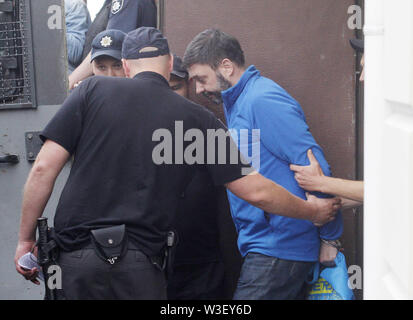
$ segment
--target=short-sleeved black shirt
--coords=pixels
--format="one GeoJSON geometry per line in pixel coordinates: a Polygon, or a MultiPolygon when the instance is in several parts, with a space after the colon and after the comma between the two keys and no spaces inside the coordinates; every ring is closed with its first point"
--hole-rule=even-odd
{"type": "MultiPolygon", "coordinates": [[[[226,129],[222,123],[210,112],[173,92],[164,77],[154,72],[142,72],[133,78],[93,77],[82,82],[66,100],[61,108],[43,131],[41,136],[43,140],[50,139],[65,148],[74,158],[70,174],[61,195],[56,211],[54,223],[57,241],[62,250],[69,251],[76,250],[89,242],[89,230],[114,225],[125,224],[130,238],[146,255],[157,255],[164,245],[167,232],[171,226],[179,198],[196,170],[207,170],[215,184],[221,185],[242,177],[241,167],[245,167],[240,160],[235,164],[220,164],[194,165],[182,164],[177,160],[170,164],[156,164],[153,159],[153,151],[162,143],[168,141],[168,134],[156,140],[152,137],[158,129],[166,130],[172,134],[172,151],[182,142],[180,130],[175,131],[177,121],[181,123],[185,133],[190,129],[198,129],[207,137],[207,129],[226,129]]],[[[227,139],[227,151],[234,147],[232,139],[227,139]]],[[[194,141],[183,141],[184,149],[194,141]]],[[[173,153],[173,160],[179,159],[179,153],[173,153]]],[[[160,155],[166,156],[166,148],[160,155]]],[[[230,163],[228,154],[226,163],[230,163]]]]}

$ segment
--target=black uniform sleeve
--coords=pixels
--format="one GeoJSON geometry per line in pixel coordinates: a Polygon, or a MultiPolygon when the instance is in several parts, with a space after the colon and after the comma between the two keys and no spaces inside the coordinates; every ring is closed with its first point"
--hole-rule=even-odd
{"type": "Polygon", "coordinates": [[[82,111],[84,107],[84,91],[85,83],[83,82],[76,88],[75,88],[52,119],[47,125],[45,129],[41,132],[40,137],[43,142],[49,139],[55,142],[67,150],[71,155],[75,152],[82,129],[82,111]]]}
{"type": "Polygon", "coordinates": [[[154,0],[113,0],[112,3],[107,29],[116,29],[127,33],[138,28],[143,26],[150,27],[157,27],[157,9],[154,0]]]}
{"type": "Polygon", "coordinates": [[[157,8],[155,2],[152,0],[141,0],[143,1],[138,1],[139,3],[139,12],[138,19],[137,28],[143,26],[148,27],[152,27],[157,28],[157,8]]]}
{"type": "Polygon", "coordinates": [[[206,138],[205,163],[207,169],[211,175],[215,185],[223,185],[232,181],[234,181],[250,173],[253,169],[243,157],[225,125],[219,120],[215,116],[211,115],[207,125],[204,129],[206,138]]]}

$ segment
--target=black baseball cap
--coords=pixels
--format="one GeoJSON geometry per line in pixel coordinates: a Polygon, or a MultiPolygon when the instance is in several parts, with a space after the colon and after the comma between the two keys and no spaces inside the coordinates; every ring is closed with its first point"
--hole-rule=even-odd
{"type": "Polygon", "coordinates": [[[350,43],[353,49],[359,52],[365,53],[364,52],[364,40],[358,39],[350,39],[350,43]]]}
{"type": "Polygon", "coordinates": [[[163,55],[169,54],[170,52],[168,42],[161,32],[157,29],[152,27],[141,27],[137,29],[129,32],[125,38],[122,49],[122,58],[127,59],[132,59],[151,58],[163,55]],[[146,48],[153,48],[153,50],[142,50],[146,48]]]}
{"type": "Polygon", "coordinates": [[[175,76],[183,79],[187,79],[188,78],[188,74],[187,70],[183,67],[183,63],[181,58],[178,56],[174,54],[173,70],[172,70],[171,74],[175,76]]]}
{"type": "Polygon", "coordinates": [[[111,57],[118,60],[121,60],[121,54],[123,41],[126,36],[124,32],[117,30],[109,29],[98,33],[92,42],[91,58],[91,62],[98,57],[103,55],[111,57]]]}

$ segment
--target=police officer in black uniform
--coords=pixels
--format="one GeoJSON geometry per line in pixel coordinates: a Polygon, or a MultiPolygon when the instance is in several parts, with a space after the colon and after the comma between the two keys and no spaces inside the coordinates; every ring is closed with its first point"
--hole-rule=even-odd
{"type": "Polygon", "coordinates": [[[92,75],[92,71],[90,63],[90,54],[92,42],[96,35],[106,29],[114,29],[127,33],[142,26],[152,27],[156,27],[157,23],[157,8],[154,0],[106,0],[100,11],[95,18],[86,35],[86,39],[83,54],[82,63],[73,72],[69,77],[69,88],[72,89],[78,82],[83,80],[92,75]]]}
{"type": "Polygon", "coordinates": [[[96,36],[92,43],[91,59],[92,69],[94,75],[108,76],[125,77],[123,66],[121,59],[122,45],[126,34],[121,31],[109,29],[104,31],[103,31],[96,36]]]}
{"type": "MultiPolygon", "coordinates": [[[[208,171],[198,171],[192,178],[185,191],[181,194],[173,226],[177,233],[179,239],[175,250],[172,275],[168,278],[168,299],[173,300],[219,300],[227,298],[225,284],[225,270],[220,245],[219,219],[220,210],[219,206],[223,205],[222,200],[226,198],[225,188],[214,185],[213,180],[208,171]]],[[[172,90],[188,99],[188,72],[183,66],[182,60],[179,56],[174,55],[173,69],[169,83],[172,90]]]]}
{"type": "Polygon", "coordinates": [[[168,84],[173,62],[167,41],[157,29],[144,27],[129,33],[124,40],[122,53],[125,72],[129,78],[102,77],[96,76],[83,81],[72,93],[40,135],[45,142],[33,166],[25,186],[20,229],[15,261],[17,271],[35,283],[38,270],[23,270],[17,260],[35,246],[35,230],[37,218],[41,216],[52,191],[56,178],[67,161],[74,156],[70,174],[63,190],[56,210],[54,222],[55,233],[53,237],[60,249],[60,256],[57,261],[62,271],[62,289],[57,296],[62,299],[166,299],[166,287],[164,265],[168,236],[179,198],[196,170],[207,170],[216,185],[224,185],[239,197],[267,211],[310,220],[314,223],[324,223],[332,220],[339,205],[337,200],[311,198],[308,202],[296,197],[278,185],[255,172],[245,176],[244,165],[238,152],[238,162],[230,164],[230,152],[238,149],[230,138],[223,140],[225,145],[214,144],[200,143],[204,156],[193,165],[181,160],[182,152],[195,142],[182,134],[195,131],[205,137],[204,142],[212,143],[215,130],[225,131],[224,125],[210,112],[173,92],[168,84]],[[227,160],[221,165],[223,151],[227,160]]]}

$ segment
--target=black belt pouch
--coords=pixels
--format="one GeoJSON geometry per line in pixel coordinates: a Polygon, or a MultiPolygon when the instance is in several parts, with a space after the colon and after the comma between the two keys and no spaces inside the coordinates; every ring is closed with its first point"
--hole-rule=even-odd
{"type": "Polygon", "coordinates": [[[127,242],[127,235],[125,225],[118,225],[120,226],[115,226],[101,229],[91,230],[91,238],[97,255],[102,259],[112,265],[117,262],[123,257],[126,252],[128,247],[127,242]]]}

